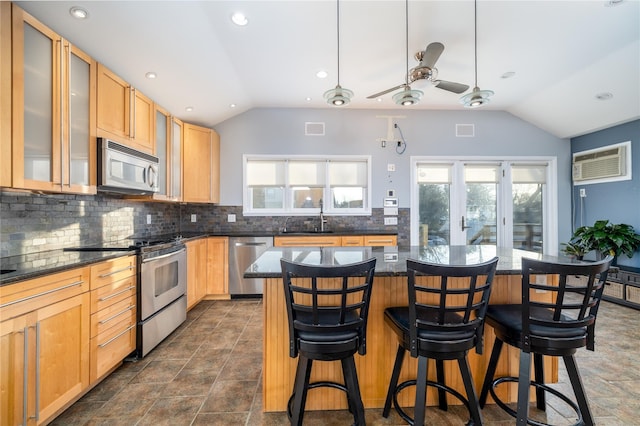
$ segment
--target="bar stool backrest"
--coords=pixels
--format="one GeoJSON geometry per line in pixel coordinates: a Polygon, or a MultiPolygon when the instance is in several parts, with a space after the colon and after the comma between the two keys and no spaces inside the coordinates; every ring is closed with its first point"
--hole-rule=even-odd
{"type": "Polygon", "coordinates": [[[301,333],[305,336],[314,333],[329,341],[332,336],[338,339],[351,335],[355,332],[357,336],[357,350],[363,356],[366,352],[366,333],[369,305],[375,269],[376,259],[374,258],[362,262],[335,266],[302,264],[281,259],[285,298],[289,322],[290,356],[296,358],[298,351],[298,341],[301,333]]]}
{"type": "Polygon", "coordinates": [[[567,348],[585,346],[577,342],[586,338],[586,348],[594,351],[594,337],[595,323],[607,276],[613,257],[608,255],[605,259],[591,263],[563,263],[549,262],[525,258],[522,259],[522,349],[530,353],[531,344],[545,344],[545,339],[557,345],[564,341],[567,348]],[[550,284],[544,276],[557,275],[558,285],[550,284]],[[550,297],[532,298],[533,294],[544,294],[545,291],[550,297]]]}
{"type": "MultiPolygon", "coordinates": [[[[411,355],[417,358],[420,347],[420,335],[427,335],[431,332],[436,333],[447,333],[454,339],[467,340],[476,337],[476,352],[482,353],[482,340],[484,319],[489,300],[491,288],[498,260],[499,259],[495,257],[487,262],[471,265],[450,265],[436,264],[407,259],[409,309],[409,319],[411,346],[411,355]],[[434,277],[426,280],[420,277],[434,277]]],[[[433,341],[424,344],[434,346],[433,341]]]]}

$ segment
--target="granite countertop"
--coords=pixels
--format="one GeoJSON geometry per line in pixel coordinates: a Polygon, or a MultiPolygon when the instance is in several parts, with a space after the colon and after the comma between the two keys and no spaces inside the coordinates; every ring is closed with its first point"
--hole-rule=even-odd
{"type": "Polygon", "coordinates": [[[406,276],[406,260],[410,258],[423,261],[446,264],[457,265],[475,264],[488,261],[495,256],[499,257],[496,274],[521,274],[521,259],[524,257],[542,260],[569,262],[574,262],[570,258],[562,256],[551,256],[515,249],[509,249],[486,245],[453,246],[441,245],[439,246],[379,247],[276,247],[268,249],[245,271],[244,278],[281,278],[280,258],[312,265],[334,265],[352,263],[363,261],[373,257],[377,258],[375,276],[406,276]]]}
{"type": "Polygon", "coordinates": [[[0,275],[0,286],[2,286],[48,274],[58,272],[99,262],[122,256],[135,254],[135,251],[107,251],[103,252],[99,251],[82,252],[66,251],[61,249],[28,254],[0,258],[0,264],[2,271],[0,275]]]}

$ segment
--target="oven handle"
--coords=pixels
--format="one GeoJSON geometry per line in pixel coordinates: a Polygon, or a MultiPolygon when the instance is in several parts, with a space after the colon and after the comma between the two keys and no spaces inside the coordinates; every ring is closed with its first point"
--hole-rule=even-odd
{"type": "Polygon", "coordinates": [[[142,263],[145,263],[158,260],[172,256],[183,252],[187,249],[185,249],[184,248],[177,251],[169,253],[163,255],[150,258],[143,260],[142,263]]]}

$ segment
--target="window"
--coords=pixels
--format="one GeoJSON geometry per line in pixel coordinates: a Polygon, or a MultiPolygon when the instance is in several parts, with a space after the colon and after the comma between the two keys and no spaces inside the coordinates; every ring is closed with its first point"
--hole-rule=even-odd
{"type": "Polygon", "coordinates": [[[464,159],[413,158],[414,186],[412,192],[411,244],[431,245],[444,244],[458,245],[469,244],[489,244],[551,254],[557,251],[557,229],[555,159],[494,161],[483,159],[464,159]]]}
{"type": "Polygon", "coordinates": [[[278,158],[270,156],[244,156],[244,215],[307,215],[318,214],[322,205],[323,213],[346,215],[352,214],[371,215],[370,194],[371,186],[370,157],[348,157],[344,156],[326,157],[300,157],[278,158]]]}

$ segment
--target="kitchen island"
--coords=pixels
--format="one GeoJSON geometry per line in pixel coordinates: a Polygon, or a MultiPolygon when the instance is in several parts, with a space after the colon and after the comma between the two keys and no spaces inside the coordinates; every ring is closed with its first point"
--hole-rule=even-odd
{"type": "MultiPolygon", "coordinates": [[[[487,261],[496,256],[500,257],[489,303],[519,303],[521,298],[521,261],[523,257],[546,260],[569,260],[520,250],[498,248],[494,246],[475,245],[471,246],[352,247],[274,247],[262,254],[245,272],[245,278],[265,278],[263,301],[264,307],[263,364],[263,411],[284,411],[292,389],[297,360],[289,357],[288,324],[280,266],[280,258],[303,263],[331,265],[359,262],[375,256],[377,260],[369,314],[367,336],[367,352],[365,356],[355,356],[363,402],[366,408],[378,408],[383,407],[397,349],[397,341],[394,333],[384,324],[383,313],[386,307],[407,305],[406,262],[408,258],[438,263],[464,265],[487,261]]],[[[346,409],[345,393],[330,388],[322,387],[309,392],[306,410],[346,409]]],[[[468,358],[477,391],[480,389],[494,340],[493,330],[486,326],[484,334],[484,354],[470,352],[468,358]]],[[[325,380],[343,382],[340,364],[336,362],[316,362],[313,368],[311,381],[325,380]]],[[[517,376],[519,354],[515,348],[505,346],[495,376],[517,376]]],[[[445,364],[446,383],[465,395],[457,365],[448,360],[445,364]]],[[[498,395],[505,401],[514,402],[517,397],[516,384],[506,383],[497,388],[498,395]]],[[[407,355],[399,381],[416,377],[417,362],[407,355]]],[[[546,382],[557,382],[557,359],[546,357],[545,362],[546,382]]],[[[399,394],[399,403],[403,406],[413,406],[414,397],[413,386],[399,394]]],[[[437,401],[435,390],[429,388],[427,400],[430,405],[437,401]]],[[[435,380],[435,367],[429,366],[429,380],[435,380]]],[[[457,399],[450,397],[449,404],[460,404],[457,399]]],[[[553,282],[557,277],[538,277],[553,282]]],[[[550,297],[545,294],[538,294],[540,298],[550,297]]]]}

